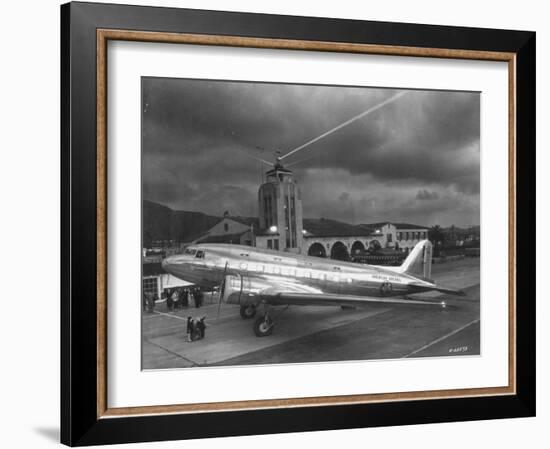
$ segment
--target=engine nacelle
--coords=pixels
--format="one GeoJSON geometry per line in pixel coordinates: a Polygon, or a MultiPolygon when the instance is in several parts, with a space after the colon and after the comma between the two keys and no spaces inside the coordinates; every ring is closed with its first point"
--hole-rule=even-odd
{"type": "Polygon", "coordinates": [[[225,303],[243,305],[241,306],[256,304],[260,301],[260,297],[259,293],[263,287],[260,283],[240,274],[231,274],[226,275],[222,286],[222,299],[225,303]]]}

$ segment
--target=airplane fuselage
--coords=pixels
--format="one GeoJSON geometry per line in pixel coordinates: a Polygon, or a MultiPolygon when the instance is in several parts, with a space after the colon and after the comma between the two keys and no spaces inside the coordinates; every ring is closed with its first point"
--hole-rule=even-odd
{"type": "MultiPolygon", "coordinates": [[[[402,296],[429,290],[433,287],[433,283],[394,271],[393,267],[380,267],[300,255],[246,246],[222,244],[198,244],[186,249],[185,254],[168,257],[163,263],[164,270],[179,278],[206,288],[212,288],[221,284],[225,276],[230,275],[237,276],[242,279],[249,289],[253,289],[255,280],[259,282],[263,280],[282,286],[291,286],[309,293],[339,294],[376,297],[402,296]]],[[[250,301],[257,301],[256,297],[250,301]]]]}

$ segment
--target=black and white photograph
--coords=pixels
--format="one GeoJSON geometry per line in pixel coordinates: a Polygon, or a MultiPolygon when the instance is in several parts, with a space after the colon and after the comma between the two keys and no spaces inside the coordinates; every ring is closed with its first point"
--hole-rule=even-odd
{"type": "Polygon", "coordinates": [[[439,357],[480,356],[480,92],[274,83],[244,81],[143,77],[141,81],[142,259],[142,369],[159,369],[439,357]]]}
{"type": "Polygon", "coordinates": [[[478,92],[414,90],[143,77],[142,82],[142,277],[142,369],[149,369],[451,356],[480,354],[480,101],[478,92]]]}

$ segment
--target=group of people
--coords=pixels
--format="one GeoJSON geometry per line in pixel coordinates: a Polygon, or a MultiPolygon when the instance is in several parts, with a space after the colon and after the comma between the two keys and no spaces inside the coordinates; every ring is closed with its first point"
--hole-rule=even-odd
{"type": "Polygon", "coordinates": [[[156,295],[150,292],[144,292],[142,300],[142,305],[143,311],[148,311],[146,312],[152,313],[153,312],[155,307],[156,295]]]}
{"type": "Polygon", "coordinates": [[[178,310],[189,306],[191,298],[192,299],[196,308],[203,306],[204,295],[200,288],[196,287],[189,288],[185,287],[182,288],[165,289],[166,301],[166,306],[168,311],[178,310]]]}
{"type": "Polygon", "coordinates": [[[186,329],[187,341],[191,342],[205,338],[205,330],[206,328],[205,317],[195,320],[190,316],[188,316],[187,321],[187,327],[186,329]]]}
{"type": "MultiPolygon", "coordinates": [[[[166,299],[166,307],[169,312],[189,307],[191,300],[193,303],[196,308],[200,308],[204,302],[204,294],[199,287],[180,287],[178,288],[165,289],[162,296],[166,299]]],[[[142,310],[151,313],[155,310],[155,302],[159,299],[157,295],[149,291],[144,291],[142,298],[142,310]]]]}

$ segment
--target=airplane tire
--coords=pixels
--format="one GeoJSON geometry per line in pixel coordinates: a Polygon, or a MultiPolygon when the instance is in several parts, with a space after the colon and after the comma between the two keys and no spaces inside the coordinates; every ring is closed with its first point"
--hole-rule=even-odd
{"type": "Polygon", "coordinates": [[[271,335],[274,327],[273,321],[268,317],[262,316],[257,319],[254,324],[254,332],[257,337],[263,337],[271,335]]]}
{"type": "Polygon", "coordinates": [[[256,314],[256,307],[253,305],[248,305],[246,306],[241,306],[240,309],[240,314],[241,318],[245,319],[249,319],[253,318],[256,314]]]}

